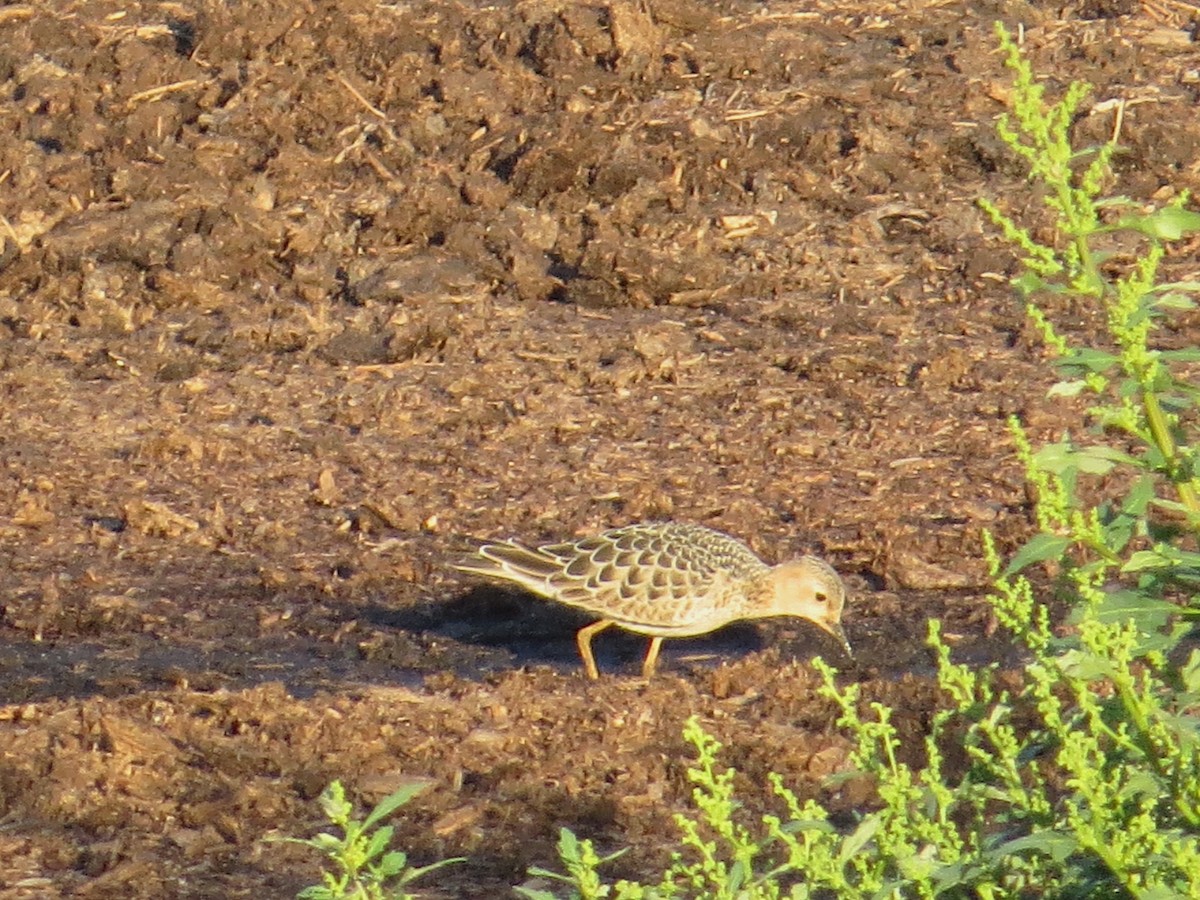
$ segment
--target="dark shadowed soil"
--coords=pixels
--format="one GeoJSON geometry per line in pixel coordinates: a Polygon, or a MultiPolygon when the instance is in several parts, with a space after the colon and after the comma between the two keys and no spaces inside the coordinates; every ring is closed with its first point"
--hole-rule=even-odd
{"type": "MultiPolygon", "coordinates": [[[[318,876],[312,852],[260,840],[272,829],[307,836],[319,825],[315,797],[336,776],[365,804],[416,778],[430,786],[398,819],[398,839],[417,863],[469,856],[426,882],[435,897],[503,897],[531,865],[551,865],[558,827],[569,826],[607,851],[631,845],[613,873],[652,879],[674,843],[672,817],[690,798],[681,725],[693,713],[725,743],[752,819],[766,809],[765,774],[773,770],[851,823],[863,786],[824,787],[850,750],[807,660],[821,652],[872,699],[893,703],[913,754],[936,700],[925,620],[937,615],[964,660],[1015,663],[989,617],[979,546],[984,527],[1009,551],[1031,531],[1027,497],[1004,424],[1015,413],[1042,439],[1078,420],[1044,393],[1053,375],[1006,282],[1015,265],[974,204],[983,195],[1019,211],[1038,205],[993,129],[1010,87],[990,31],[997,17],[1018,28],[1052,92],[1078,77],[1098,86],[1075,130],[1085,144],[1121,129],[1120,192],[1149,201],[1200,187],[1200,14],[1186,2],[784,2],[617,0],[597,4],[220,0],[168,3],[48,1],[0,6],[0,897],[287,897],[318,876]],[[446,568],[469,536],[559,540],[634,521],[670,519],[707,524],[743,538],[770,561],[817,552],[843,573],[853,594],[845,620],[856,663],[803,621],[734,626],[706,639],[671,642],[651,683],[636,678],[643,639],[607,632],[597,640],[602,681],[582,678],[573,633],[586,620],[532,597],[481,585],[446,568]]],[[[1195,244],[1168,263],[1178,277],[1200,278],[1195,244]]],[[[1097,328],[1092,311],[1065,309],[1082,334],[1097,328]]]]}

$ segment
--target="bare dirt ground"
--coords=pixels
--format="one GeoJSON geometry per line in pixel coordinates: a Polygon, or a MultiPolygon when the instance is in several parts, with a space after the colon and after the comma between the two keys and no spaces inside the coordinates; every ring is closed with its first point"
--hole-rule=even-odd
{"type": "MultiPolygon", "coordinates": [[[[1143,200],[1200,187],[1200,52],[1195,8],[1184,2],[827,2],[377,3],[360,0],[151,3],[54,1],[0,6],[0,718],[0,897],[287,897],[318,875],[311,852],[260,841],[272,829],[307,836],[318,826],[314,797],[336,776],[364,803],[415,777],[431,785],[398,821],[398,839],[418,863],[457,854],[470,860],[426,882],[437,897],[494,897],[552,858],[558,826],[569,826],[609,850],[632,845],[613,872],[651,878],[675,840],[671,817],[689,798],[681,723],[694,713],[725,743],[754,817],[770,770],[850,819],[864,792],[822,786],[848,753],[806,660],[823,652],[872,699],[896,704],[904,732],[917,739],[936,700],[924,638],[927,616],[941,616],[963,659],[1007,660],[988,615],[978,537],[985,526],[1010,550],[1030,532],[1028,501],[1004,428],[1015,412],[1042,438],[1077,420],[1043,395],[1053,376],[1006,283],[1015,266],[974,205],[980,195],[1036,206],[992,126],[1009,90],[990,25],[1023,23],[1027,51],[1052,90],[1080,77],[1098,86],[1076,129],[1083,142],[1109,135],[1122,99],[1120,191],[1143,200]],[[580,618],[529,596],[481,586],[445,568],[467,535],[556,540],[628,522],[667,518],[703,523],[745,538],[769,560],[819,552],[844,574],[853,594],[845,625],[860,658],[847,664],[818,630],[794,622],[732,627],[708,639],[670,643],[652,683],[636,678],[643,640],[607,633],[597,640],[603,680],[585,682],[572,643],[580,618]]],[[[1197,277],[1194,244],[1170,263],[1181,276],[1197,277]]],[[[1097,325],[1088,310],[1068,311],[1085,334],[1097,325]]]]}

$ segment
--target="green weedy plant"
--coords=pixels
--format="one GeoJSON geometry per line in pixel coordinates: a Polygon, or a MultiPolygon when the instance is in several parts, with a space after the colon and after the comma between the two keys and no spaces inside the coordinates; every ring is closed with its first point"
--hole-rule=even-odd
{"type": "Polygon", "coordinates": [[[1143,636],[1142,650],[1174,646],[1186,623],[1164,636],[1160,629],[1180,608],[1169,599],[1187,599],[1200,585],[1200,449],[1195,440],[1195,408],[1200,388],[1175,373],[1180,365],[1200,361],[1200,347],[1157,349],[1152,339],[1167,312],[1194,308],[1200,282],[1157,283],[1168,242],[1200,229],[1200,214],[1185,209],[1186,191],[1164,207],[1143,212],[1128,198],[1101,196],[1118,146],[1113,139],[1098,148],[1074,151],[1068,130],[1090,87],[1074,82],[1058,104],[1048,105],[1029,65],[1007,31],[998,24],[997,34],[1015,80],[1012,117],[1002,116],[997,127],[1002,140],[1029,164],[1031,179],[1044,185],[1044,200],[1062,240],[1061,248],[1040,243],[991,202],[980,200],[982,208],[1023,255],[1024,271],[1014,282],[1063,379],[1051,389],[1051,396],[1091,395],[1097,399],[1088,411],[1099,439],[1084,446],[1067,439],[1034,451],[1016,419],[1009,422],[1019,454],[1036,491],[1039,532],[1002,571],[1007,577],[1046,559],[1065,562],[1069,597],[1106,622],[1134,620],[1143,636]],[[1051,299],[1067,295],[1097,304],[1104,313],[1110,346],[1101,348],[1072,344],[1054,323],[1051,299]],[[1108,475],[1122,469],[1131,483],[1123,496],[1089,507],[1078,494],[1081,479],[1108,475]],[[1124,274],[1110,274],[1121,258],[1104,244],[1140,235],[1145,251],[1123,264],[1124,274]],[[1176,517],[1176,524],[1155,523],[1151,512],[1176,517]],[[1077,177],[1073,169],[1089,156],[1091,160],[1077,177]],[[1106,435],[1125,434],[1123,446],[1106,435]]]}
{"type": "MultiPolygon", "coordinates": [[[[530,867],[529,876],[548,879],[572,886],[571,897],[583,900],[597,900],[611,895],[613,889],[603,883],[598,870],[600,866],[623,855],[626,851],[622,850],[602,858],[597,854],[591,841],[581,840],[569,829],[561,828],[557,852],[568,874],[561,874],[538,867],[530,867]]],[[[514,892],[531,900],[555,900],[556,895],[549,891],[517,885],[514,892]]],[[[618,897],[633,896],[625,893],[629,887],[622,881],[616,888],[618,897]]]]}
{"type": "Polygon", "coordinates": [[[1002,140],[1029,164],[1032,180],[1040,183],[1061,244],[1042,244],[991,203],[982,206],[1024,257],[1024,273],[1014,281],[1062,376],[1052,395],[1092,395],[1090,443],[1066,439],[1036,450],[1017,420],[1009,422],[1015,445],[1036,493],[1037,534],[1005,564],[986,533],[983,548],[994,580],[993,609],[1029,659],[1020,688],[1001,690],[994,667],[979,671],[953,663],[935,620],[928,633],[947,705],[935,715],[919,770],[898,761],[899,739],[885,705],[862,706],[857,684],[839,690],[834,671],[818,659],[826,696],[841,710],[838,722],[856,740],[850,763],[877,785],[878,805],[847,835],[834,830],[818,803],[800,804],[771,776],[789,818],[764,817],[756,833],[739,823],[731,772],[713,767],[717,745],[692,721],[686,733],[699,754],[691,775],[699,817],[678,817],[684,850],[658,885],[606,884],[595,871],[602,862],[589,843],[564,832],[573,896],[584,898],[973,897],[985,898],[1200,897],[1200,650],[1183,657],[1182,641],[1200,607],[1200,486],[1195,407],[1199,392],[1179,370],[1200,359],[1198,348],[1162,349],[1155,343],[1163,316],[1192,306],[1199,282],[1157,283],[1169,242],[1200,229],[1200,215],[1185,209],[1186,194],[1162,208],[1142,211],[1126,198],[1103,196],[1117,144],[1075,151],[1068,131],[1089,87],[1074,83],[1057,104],[1049,104],[1009,32],[997,25],[997,36],[1015,80],[1011,114],[998,124],[1002,140]],[[1108,347],[1074,345],[1055,323],[1055,297],[1100,305],[1107,328],[1108,347]],[[1024,570],[1055,560],[1060,594],[1072,606],[1073,633],[1058,637],[1024,570]],[[946,765],[942,748],[953,744],[965,751],[965,772],[946,765]],[[1133,236],[1143,249],[1135,258],[1116,254],[1133,236]],[[1093,506],[1083,496],[1092,493],[1114,495],[1093,506]]]}
{"type": "Polygon", "coordinates": [[[409,868],[406,853],[389,849],[394,833],[393,826],[374,827],[422,791],[423,785],[415,784],[402,787],[380,801],[363,821],[353,818],[354,810],[341,783],[335,780],[321,794],[319,802],[330,823],[343,831],[340,837],[325,832],[308,839],[280,836],[268,836],[267,841],[294,843],[312,847],[326,854],[336,870],[323,872],[321,884],[305,888],[297,896],[299,900],[407,900],[414,896],[405,890],[408,884],[426,874],[464,858],[450,858],[423,867],[409,868]]]}
{"type": "MultiPolygon", "coordinates": [[[[648,885],[627,881],[606,885],[597,869],[626,851],[600,858],[591,841],[581,840],[568,829],[560,830],[559,853],[566,875],[531,867],[530,875],[569,884],[572,900],[658,900],[699,897],[717,900],[775,900],[787,896],[806,896],[799,881],[815,872],[833,886],[850,887],[840,875],[843,863],[830,839],[835,839],[842,855],[851,854],[860,841],[840,838],[826,820],[828,814],[812,800],[802,805],[776,774],[769,777],[790,818],[786,825],[776,816],[767,816],[753,829],[740,821],[733,783],[737,771],[717,766],[721,744],[701,728],[697,717],[689,718],[683,736],[695,748],[696,758],[686,772],[693,785],[693,801],[699,813],[695,818],[678,814],[674,816],[682,847],[658,884],[648,885]],[[793,893],[783,893],[787,883],[794,883],[793,893]]],[[[546,890],[517,887],[518,894],[531,900],[554,900],[558,895],[546,890]]]]}
{"type": "MultiPolygon", "coordinates": [[[[1194,407],[1200,392],[1179,370],[1200,359],[1200,348],[1163,349],[1155,345],[1161,323],[1172,310],[1192,309],[1199,282],[1159,284],[1158,272],[1170,242],[1200,229],[1200,215],[1185,209],[1186,192],[1162,208],[1143,210],[1126,198],[1103,196],[1117,149],[1116,139],[1079,153],[1073,149],[1068,129],[1090,88],[1075,82],[1057,104],[1049,104],[1009,32],[997,24],[997,36],[1015,80],[1011,117],[1000,118],[1000,138],[1029,164],[1031,179],[1041,184],[1061,245],[1041,244],[992,203],[981,205],[1007,238],[1022,251],[1025,272],[1014,282],[1061,375],[1051,395],[1095,397],[1089,412],[1094,438],[1084,445],[1068,437],[1035,451],[1017,420],[1009,420],[1014,443],[1036,493],[1037,534],[1004,566],[985,533],[985,552],[998,590],[992,600],[998,618],[1033,655],[1019,703],[1036,708],[1035,726],[1024,734],[1012,726],[1008,696],[997,697],[989,719],[979,719],[968,734],[968,750],[986,785],[1003,795],[999,817],[1011,837],[986,849],[983,859],[1030,887],[1056,883],[1067,896],[1098,888],[1132,896],[1200,896],[1200,717],[1200,653],[1171,660],[1200,604],[1200,472],[1194,407]],[[1061,592],[1072,603],[1075,635],[1056,638],[1023,570],[1049,559],[1059,563],[1061,592]],[[1104,314],[1108,347],[1074,344],[1055,326],[1054,297],[1069,296],[1097,305],[1104,314]],[[1085,501],[1081,487],[1105,475],[1129,486],[1094,506],[1085,501]],[[1039,765],[1006,765],[1004,758],[1038,751],[1039,765]],[[1141,253],[1111,249],[1128,245],[1140,238],[1141,253]]],[[[942,647],[942,684],[961,709],[990,700],[979,677],[950,665],[942,647]]]]}

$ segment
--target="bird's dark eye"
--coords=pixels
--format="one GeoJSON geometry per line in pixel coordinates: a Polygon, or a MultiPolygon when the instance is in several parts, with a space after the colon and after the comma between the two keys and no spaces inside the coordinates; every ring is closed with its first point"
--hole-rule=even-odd
{"type": "Polygon", "coordinates": [[[820,603],[826,603],[828,600],[828,596],[825,592],[817,591],[814,596],[815,600],[820,603]]]}

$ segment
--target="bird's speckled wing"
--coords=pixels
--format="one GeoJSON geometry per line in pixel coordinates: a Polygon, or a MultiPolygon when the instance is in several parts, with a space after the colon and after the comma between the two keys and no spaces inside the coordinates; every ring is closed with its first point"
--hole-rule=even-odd
{"type": "Polygon", "coordinates": [[[728,618],[724,608],[737,600],[732,594],[738,585],[767,571],[766,565],[743,543],[710,528],[676,523],[630,525],[574,542],[547,545],[532,549],[510,541],[485,544],[456,568],[520,584],[533,592],[614,620],[629,629],[664,634],[700,634],[728,618]]]}

